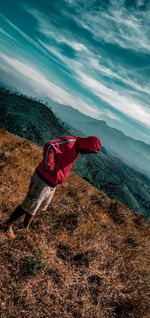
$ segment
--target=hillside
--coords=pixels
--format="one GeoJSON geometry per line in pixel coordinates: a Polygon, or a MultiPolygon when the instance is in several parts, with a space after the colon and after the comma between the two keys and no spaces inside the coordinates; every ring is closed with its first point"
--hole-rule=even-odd
{"type": "MultiPolygon", "coordinates": [[[[58,188],[50,206],[44,215],[38,213],[29,231],[19,229],[19,223],[16,231],[17,237],[13,240],[9,240],[2,231],[1,240],[1,286],[0,290],[1,300],[1,317],[6,318],[132,318],[150,318],[150,292],[149,288],[150,274],[150,230],[149,223],[142,217],[136,215],[122,204],[118,204],[101,191],[95,188],[76,174],[72,173],[67,181],[58,188]]],[[[0,134],[1,146],[1,194],[0,198],[1,214],[0,226],[2,230],[5,221],[17,204],[24,198],[28,185],[30,177],[42,155],[42,151],[37,145],[2,130],[0,134]]]]}
{"type": "Polygon", "coordinates": [[[1,128],[6,129],[15,134],[19,135],[37,143],[42,146],[45,140],[53,139],[62,135],[66,135],[68,132],[60,123],[50,108],[47,107],[47,104],[42,103],[42,101],[35,98],[30,98],[22,94],[13,93],[9,90],[4,89],[0,87],[0,101],[1,123],[1,128]]]}
{"type": "MultiPolygon", "coordinates": [[[[104,191],[113,198],[123,203],[133,210],[143,215],[148,218],[150,218],[150,179],[146,176],[138,172],[124,163],[105,149],[105,143],[102,137],[102,141],[103,147],[98,156],[86,155],[79,158],[74,168],[83,177],[93,185],[98,188],[104,191]]],[[[39,145],[43,145],[47,140],[54,139],[60,136],[67,135],[74,135],[79,132],[70,126],[66,125],[59,118],[58,119],[46,103],[44,105],[42,101],[9,91],[1,88],[0,91],[0,104],[1,120],[0,127],[13,133],[20,136],[35,142],[39,145]]]]}

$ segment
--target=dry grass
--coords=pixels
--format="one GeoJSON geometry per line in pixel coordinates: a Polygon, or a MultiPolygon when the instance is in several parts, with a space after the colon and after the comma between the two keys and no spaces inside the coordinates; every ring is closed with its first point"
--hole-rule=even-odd
{"type": "MultiPolygon", "coordinates": [[[[125,207],[117,204],[108,198],[104,193],[97,190],[74,173],[64,184],[59,187],[47,212],[43,215],[38,213],[29,231],[16,229],[17,237],[13,240],[9,240],[2,231],[1,238],[1,283],[0,287],[2,318],[60,318],[129,318],[150,318],[150,289],[149,285],[150,277],[150,246],[149,242],[150,232],[149,224],[141,217],[135,215],[125,207]]],[[[0,200],[1,208],[1,228],[13,209],[24,198],[32,172],[41,158],[41,149],[27,141],[0,130],[1,144],[1,162],[0,166],[2,195],[0,200]]]]}

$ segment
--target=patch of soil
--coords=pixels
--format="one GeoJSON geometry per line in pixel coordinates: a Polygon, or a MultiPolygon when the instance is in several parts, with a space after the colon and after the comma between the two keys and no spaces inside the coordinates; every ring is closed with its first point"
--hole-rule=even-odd
{"type": "Polygon", "coordinates": [[[70,261],[72,257],[72,251],[68,245],[65,245],[60,243],[57,245],[57,249],[56,256],[64,261],[70,261]]]}
{"type": "Polygon", "coordinates": [[[129,237],[125,239],[124,242],[124,243],[130,247],[134,248],[140,245],[131,237],[129,237]]]}
{"type": "Polygon", "coordinates": [[[113,313],[115,314],[115,318],[124,318],[131,317],[131,315],[135,309],[135,304],[131,301],[125,301],[127,300],[119,302],[118,302],[114,304],[114,309],[113,313]]]}
{"type": "Polygon", "coordinates": [[[109,206],[108,213],[113,222],[118,225],[121,225],[125,223],[125,219],[123,215],[120,211],[118,207],[118,203],[116,202],[111,202],[109,206]]]}
{"type": "Polygon", "coordinates": [[[72,260],[73,260],[73,264],[77,267],[89,267],[90,260],[91,262],[97,254],[95,251],[84,251],[86,252],[82,252],[75,255],[72,260]]]}
{"type": "Polygon", "coordinates": [[[74,232],[74,231],[78,226],[78,216],[76,214],[70,213],[72,214],[66,214],[60,215],[58,219],[57,219],[55,224],[54,227],[54,228],[61,229],[59,228],[64,228],[66,229],[69,234],[70,232],[70,234],[74,232]]]}

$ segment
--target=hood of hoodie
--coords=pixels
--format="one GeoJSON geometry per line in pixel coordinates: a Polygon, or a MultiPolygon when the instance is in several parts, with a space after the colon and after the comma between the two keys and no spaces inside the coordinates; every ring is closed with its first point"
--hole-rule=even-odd
{"type": "Polygon", "coordinates": [[[81,153],[97,153],[100,151],[102,144],[101,146],[101,142],[99,138],[95,136],[90,136],[88,137],[77,137],[78,148],[81,153]]]}

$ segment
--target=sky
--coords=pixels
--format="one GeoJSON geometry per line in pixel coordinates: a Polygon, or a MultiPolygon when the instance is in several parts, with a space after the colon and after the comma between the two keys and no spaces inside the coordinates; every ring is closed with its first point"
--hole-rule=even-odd
{"type": "Polygon", "coordinates": [[[6,1],[0,0],[0,81],[1,85],[7,86],[31,96],[49,100],[51,105],[55,103],[72,107],[87,115],[100,120],[105,120],[107,124],[122,131],[127,135],[150,144],[150,15],[150,0],[52,0],[10,0],[6,1]]]}

